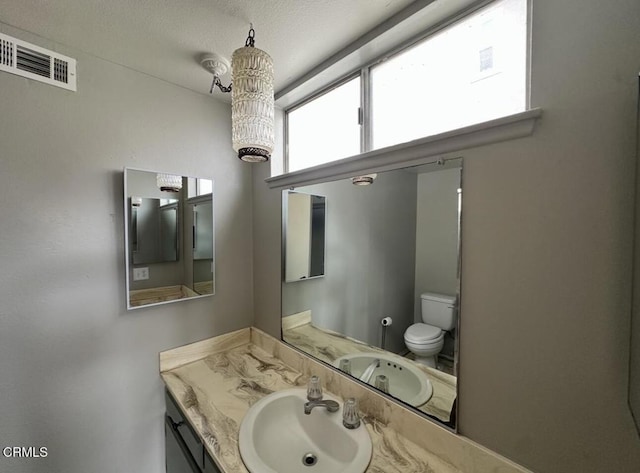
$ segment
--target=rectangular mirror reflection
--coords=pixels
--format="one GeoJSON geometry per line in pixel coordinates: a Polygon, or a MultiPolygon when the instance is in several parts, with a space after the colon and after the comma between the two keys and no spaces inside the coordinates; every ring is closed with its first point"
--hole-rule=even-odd
{"type": "Polygon", "coordinates": [[[129,310],[156,304],[180,301],[214,294],[214,236],[213,181],[205,178],[180,176],[136,169],[126,168],[124,172],[125,228],[127,306],[129,310]]]}
{"type": "Polygon", "coordinates": [[[133,264],[158,263],[178,261],[178,199],[157,199],[132,197],[131,214],[131,230],[132,256],[133,264]]]}
{"type": "Polygon", "coordinates": [[[284,266],[285,282],[292,282],[324,276],[325,268],[325,236],[326,198],[322,196],[290,191],[284,191],[283,200],[283,210],[284,266]]]}
{"type": "MultiPolygon", "coordinates": [[[[332,205],[325,218],[326,277],[289,285],[285,276],[282,286],[282,333],[284,341],[415,408],[423,414],[452,429],[456,430],[457,361],[457,338],[459,318],[459,258],[462,158],[415,167],[380,173],[368,187],[355,185],[348,179],[297,188],[295,193],[324,196],[332,205]]],[[[291,202],[291,191],[283,191],[283,211],[291,202]]],[[[289,214],[284,212],[282,226],[287,227],[289,214]]]]}

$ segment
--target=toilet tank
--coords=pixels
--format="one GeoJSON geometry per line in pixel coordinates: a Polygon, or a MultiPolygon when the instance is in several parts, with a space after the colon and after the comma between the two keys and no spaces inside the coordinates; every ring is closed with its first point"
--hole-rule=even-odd
{"type": "Polygon", "coordinates": [[[457,311],[455,305],[456,298],[452,296],[430,293],[423,293],[421,296],[421,310],[423,323],[438,327],[443,330],[452,330],[456,325],[457,311]]]}

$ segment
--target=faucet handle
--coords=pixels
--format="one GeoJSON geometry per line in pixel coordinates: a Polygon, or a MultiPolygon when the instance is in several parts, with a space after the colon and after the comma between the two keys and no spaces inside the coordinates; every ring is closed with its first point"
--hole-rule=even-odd
{"type": "Polygon", "coordinates": [[[375,381],[375,387],[385,393],[389,393],[389,378],[385,375],[380,374],[376,376],[375,381]]]}
{"type": "Polygon", "coordinates": [[[339,369],[345,373],[347,374],[351,374],[351,360],[349,359],[341,359],[339,363],[339,369]]]}
{"type": "Polygon", "coordinates": [[[354,398],[348,398],[345,402],[343,408],[343,425],[348,429],[355,429],[359,427],[361,422],[358,410],[358,401],[354,398]]]}
{"type": "Polygon", "coordinates": [[[321,381],[319,377],[313,374],[309,380],[307,388],[307,399],[310,401],[318,401],[322,399],[323,395],[321,381]]]}

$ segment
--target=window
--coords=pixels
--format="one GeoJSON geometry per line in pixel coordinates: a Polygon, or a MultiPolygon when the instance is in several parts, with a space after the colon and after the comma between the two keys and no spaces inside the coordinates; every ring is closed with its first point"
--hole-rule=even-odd
{"type": "Polygon", "coordinates": [[[359,118],[360,102],[360,77],[358,76],[312,100],[307,102],[300,106],[289,111],[287,115],[288,127],[288,172],[293,171],[355,155],[361,153],[360,140],[360,122],[359,118]]]}
{"type": "Polygon", "coordinates": [[[527,0],[497,0],[388,57],[363,67],[359,76],[296,108],[287,110],[288,130],[288,172],[293,171],[376,149],[386,147],[524,111],[527,105],[527,0]],[[365,117],[360,125],[358,117],[365,117]]]}
{"type": "Polygon", "coordinates": [[[213,181],[208,179],[198,178],[188,178],[188,183],[187,192],[188,198],[191,198],[203,195],[211,194],[213,191],[213,181]]]}
{"type": "Polygon", "coordinates": [[[522,0],[500,0],[429,37],[424,41],[371,68],[371,99],[373,148],[376,149],[455,129],[522,111],[526,108],[526,2],[522,0]]]}
{"type": "Polygon", "coordinates": [[[479,68],[480,72],[484,72],[493,69],[493,47],[488,47],[479,51],[479,68]]]}

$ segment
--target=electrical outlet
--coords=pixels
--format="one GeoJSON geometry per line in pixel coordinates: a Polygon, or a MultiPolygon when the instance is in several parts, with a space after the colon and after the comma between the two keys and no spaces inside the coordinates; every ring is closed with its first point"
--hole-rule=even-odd
{"type": "Polygon", "coordinates": [[[133,271],[133,280],[135,281],[144,280],[148,280],[149,278],[149,270],[148,266],[143,268],[134,268],[133,271]]]}

